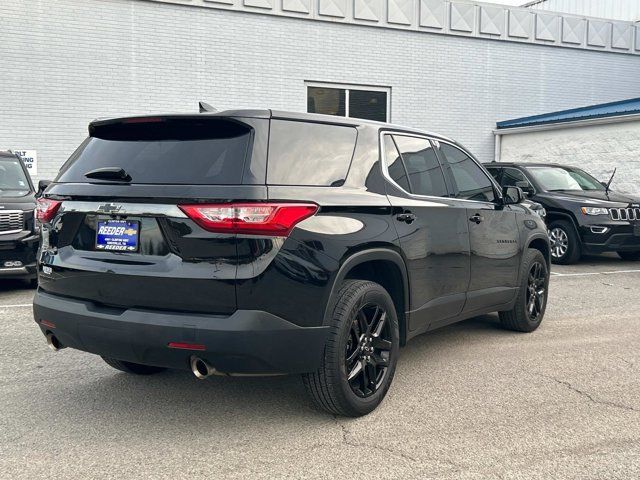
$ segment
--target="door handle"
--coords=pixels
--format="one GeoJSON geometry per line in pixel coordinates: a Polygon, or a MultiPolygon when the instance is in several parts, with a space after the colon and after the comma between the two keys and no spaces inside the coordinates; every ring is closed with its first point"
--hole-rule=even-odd
{"type": "Polygon", "coordinates": [[[397,215],[396,218],[399,221],[409,224],[413,223],[416,219],[416,215],[410,212],[404,212],[404,213],[397,215]]]}
{"type": "Polygon", "coordinates": [[[484,217],[479,214],[476,214],[469,218],[469,221],[473,222],[477,224],[481,223],[484,219],[484,217]]]}

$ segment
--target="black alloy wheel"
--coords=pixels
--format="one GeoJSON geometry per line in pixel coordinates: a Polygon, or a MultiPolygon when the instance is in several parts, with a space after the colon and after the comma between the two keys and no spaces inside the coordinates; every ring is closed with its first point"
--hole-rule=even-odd
{"type": "Polygon", "coordinates": [[[511,310],[499,312],[500,321],[505,328],[516,331],[525,332],[531,332],[537,329],[543,320],[547,304],[549,285],[549,268],[548,261],[540,250],[530,248],[525,251],[520,278],[520,286],[515,301],[511,310]]]}
{"type": "Polygon", "coordinates": [[[322,409],[333,414],[354,417],[368,414],[382,402],[391,385],[397,364],[400,342],[399,324],[396,306],[388,292],[379,284],[365,280],[347,279],[337,293],[329,324],[329,331],[321,364],[317,370],[303,375],[304,384],[315,404],[322,409]]]}
{"type": "Polygon", "coordinates": [[[392,347],[392,339],[390,326],[387,322],[387,313],[382,305],[367,304],[358,311],[352,321],[348,339],[345,350],[345,365],[349,384],[354,393],[362,398],[369,397],[377,391],[384,381],[389,365],[389,360],[392,347]]]}
{"type": "Polygon", "coordinates": [[[528,277],[528,282],[526,296],[527,305],[526,310],[530,321],[534,322],[538,320],[544,310],[546,299],[546,287],[547,283],[546,272],[546,267],[539,261],[535,261],[530,267],[528,277]]]}

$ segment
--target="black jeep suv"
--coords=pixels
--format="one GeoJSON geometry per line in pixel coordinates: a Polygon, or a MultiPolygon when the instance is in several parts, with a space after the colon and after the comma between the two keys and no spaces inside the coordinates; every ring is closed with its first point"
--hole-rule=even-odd
{"type": "Polygon", "coordinates": [[[167,368],[190,369],[198,379],[213,375],[254,375],[300,373],[316,404],[332,413],[355,416],[368,413],[380,403],[392,381],[400,346],[415,335],[474,316],[497,311],[506,328],[528,332],[538,327],[544,315],[548,290],[549,246],[546,229],[540,217],[521,204],[522,192],[515,187],[502,192],[484,168],[460,145],[444,137],[391,125],[337,117],[269,111],[242,110],[194,115],[170,115],[99,120],[89,126],[89,137],[73,154],[40,200],[43,241],[40,259],[40,286],[34,300],[34,317],[53,350],[66,346],[101,355],[109,365],[129,373],[148,374],[167,368]]]}
{"type": "Polygon", "coordinates": [[[611,192],[609,188],[612,178],[602,183],[579,168],[552,164],[516,163],[500,163],[486,164],[487,169],[503,187],[512,186],[519,186],[530,199],[541,204],[545,209],[551,244],[551,261],[558,264],[569,264],[577,262],[583,254],[597,254],[607,252],[616,252],[624,260],[640,260],[640,199],[629,195],[611,192]]]}
{"type": "Polygon", "coordinates": [[[36,264],[36,257],[39,241],[39,236],[35,223],[35,191],[28,171],[22,160],[14,153],[0,151],[0,278],[24,279],[35,286],[37,269],[36,264]]]}

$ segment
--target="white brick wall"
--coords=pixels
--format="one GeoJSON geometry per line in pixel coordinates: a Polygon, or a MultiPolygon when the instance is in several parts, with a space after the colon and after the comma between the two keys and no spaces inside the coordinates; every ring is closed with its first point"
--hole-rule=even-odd
{"type": "Polygon", "coordinates": [[[640,63],[637,56],[358,26],[133,0],[1,0],[0,13],[0,148],[35,149],[38,153],[40,178],[51,178],[85,136],[87,123],[97,117],[137,112],[196,111],[198,99],[222,108],[247,106],[297,110],[306,109],[304,80],[383,85],[392,88],[392,121],[440,132],[458,139],[485,161],[493,159],[493,130],[496,121],[562,109],[640,96],[640,63]]]}
{"type": "Polygon", "coordinates": [[[612,186],[612,190],[640,195],[640,119],[629,122],[549,130],[503,135],[501,143],[501,161],[518,162],[537,162],[566,164],[584,169],[603,182],[608,180],[615,166],[617,170],[612,186]]]}

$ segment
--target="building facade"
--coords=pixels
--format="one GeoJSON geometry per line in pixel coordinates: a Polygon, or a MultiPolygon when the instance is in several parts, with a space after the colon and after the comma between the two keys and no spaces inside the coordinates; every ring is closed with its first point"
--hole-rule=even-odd
{"type": "Polygon", "coordinates": [[[595,105],[512,120],[499,122],[495,131],[496,137],[496,160],[510,162],[560,163],[583,168],[600,180],[608,181],[615,167],[616,173],[612,186],[614,190],[640,196],[640,97],[602,105],[595,105]]]}
{"type": "Polygon", "coordinates": [[[3,0],[0,5],[0,69],[0,149],[25,150],[37,154],[37,178],[51,178],[87,134],[87,123],[96,117],[153,112],[195,112],[200,99],[220,108],[257,107],[367,116],[442,133],[460,140],[483,161],[492,161],[495,151],[493,130],[497,121],[561,109],[640,96],[640,33],[633,23],[589,19],[465,1],[421,0],[60,0],[37,1],[3,0]]]}
{"type": "Polygon", "coordinates": [[[524,5],[530,8],[555,12],[559,12],[592,17],[597,17],[618,20],[640,22],[640,0],[533,0],[524,5]]]}

